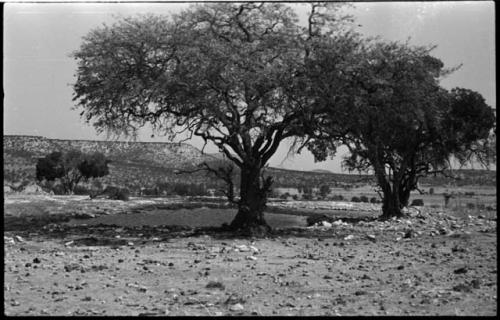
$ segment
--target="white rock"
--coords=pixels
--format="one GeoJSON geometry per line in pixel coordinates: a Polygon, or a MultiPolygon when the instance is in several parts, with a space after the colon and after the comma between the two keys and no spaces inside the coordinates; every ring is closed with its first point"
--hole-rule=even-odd
{"type": "Polygon", "coordinates": [[[252,250],[248,247],[249,246],[244,245],[238,245],[234,247],[240,252],[247,252],[252,250]]]}
{"type": "Polygon", "coordinates": [[[231,306],[230,309],[232,311],[240,311],[244,310],[243,304],[242,306],[240,303],[238,303],[236,304],[231,306]]]}
{"type": "Polygon", "coordinates": [[[354,236],[353,235],[349,235],[345,237],[344,240],[349,240],[354,239],[354,236]]]}
{"type": "Polygon", "coordinates": [[[4,236],[4,243],[15,244],[15,242],[13,238],[11,237],[4,236]]]}
{"type": "Polygon", "coordinates": [[[249,246],[250,250],[254,252],[259,252],[259,249],[254,246],[249,246]]]}
{"type": "Polygon", "coordinates": [[[256,257],[252,256],[247,256],[246,259],[249,260],[255,261],[258,259],[256,257]]]}
{"type": "Polygon", "coordinates": [[[324,227],[328,227],[328,228],[332,227],[332,224],[326,221],[322,221],[322,226],[324,227]]]}
{"type": "Polygon", "coordinates": [[[335,221],[331,224],[338,226],[343,225],[343,221],[342,220],[338,220],[336,221],[335,221]]]}
{"type": "Polygon", "coordinates": [[[14,239],[19,242],[24,242],[24,239],[22,237],[18,236],[14,236],[14,239]]]}

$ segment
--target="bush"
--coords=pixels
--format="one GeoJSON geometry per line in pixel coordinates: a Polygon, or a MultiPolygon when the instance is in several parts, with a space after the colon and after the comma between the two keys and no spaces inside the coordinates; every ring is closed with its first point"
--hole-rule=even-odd
{"type": "Polygon", "coordinates": [[[315,223],[321,223],[322,221],[331,222],[329,223],[333,222],[334,218],[328,216],[323,214],[315,214],[308,216],[306,219],[307,225],[310,226],[317,224],[315,223]]]}
{"type": "Polygon", "coordinates": [[[312,200],[313,197],[312,194],[308,193],[305,193],[302,195],[302,199],[305,200],[312,200]]]}
{"type": "MultiPolygon", "coordinates": [[[[171,188],[171,193],[174,194],[181,196],[202,196],[209,195],[208,191],[205,189],[204,185],[200,184],[178,183],[174,183],[171,188]]],[[[155,188],[158,189],[159,192],[159,188],[155,188]]],[[[160,192],[157,193],[160,194],[160,192]]]]}
{"type": "Polygon", "coordinates": [[[432,195],[434,194],[434,188],[431,187],[429,190],[429,194],[432,195]]]}
{"type": "Polygon", "coordinates": [[[286,198],[287,200],[289,196],[290,198],[290,194],[287,192],[285,193],[279,196],[281,197],[278,198],[286,200],[286,198]]]}
{"type": "Polygon", "coordinates": [[[363,195],[364,196],[360,196],[360,202],[363,202],[368,203],[369,201],[368,197],[363,195]]]}
{"type": "Polygon", "coordinates": [[[465,192],[465,196],[474,196],[475,194],[475,192],[465,192]]]}
{"type": "Polygon", "coordinates": [[[375,203],[379,203],[379,199],[375,198],[377,197],[373,197],[371,198],[370,199],[370,203],[377,204],[375,203]]]}
{"type": "Polygon", "coordinates": [[[292,197],[293,200],[298,200],[298,195],[296,194],[295,193],[292,197]]]}
{"type": "Polygon", "coordinates": [[[76,185],[73,191],[75,195],[88,195],[90,194],[90,190],[83,186],[76,185]]]}
{"type": "Polygon", "coordinates": [[[104,192],[108,194],[108,198],[112,200],[117,200],[128,201],[130,193],[128,189],[124,188],[108,187],[107,187],[104,192]]]}
{"type": "Polygon", "coordinates": [[[415,199],[411,202],[411,206],[424,206],[424,203],[423,199],[415,199]]]}
{"type": "Polygon", "coordinates": [[[468,209],[474,209],[475,208],[475,204],[473,203],[467,203],[466,206],[468,209]]]}
{"type": "Polygon", "coordinates": [[[344,200],[344,197],[341,195],[334,195],[333,197],[332,195],[332,200],[335,201],[340,201],[344,200]]]}
{"type": "Polygon", "coordinates": [[[320,193],[321,198],[325,198],[331,191],[330,187],[327,185],[321,185],[319,191],[319,195],[320,193]]]}
{"type": "Polygon", "coordinates": [[[354,196],[353,198],[352,196],[351,202],[360,202],[360,198],[356,196],[354,196]]]}
{"type": "Polygon", "coordinates": [[[66,194],[66,191],[65,191],[63,186],[59,184],[58,184],[56,185],[55,185],[51,188],[55,196],[56,195],[62,195],[66,194]]]}

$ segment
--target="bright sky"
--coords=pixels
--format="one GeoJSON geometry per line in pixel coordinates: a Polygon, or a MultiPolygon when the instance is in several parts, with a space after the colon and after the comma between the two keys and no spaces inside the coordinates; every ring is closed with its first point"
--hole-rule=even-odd
{"type": "MultiPolygon", "coordinates": [[[[7,3],[4,8],[4,134],[39,135],[49,138],[105,140],[105,135],[98,136],[92,127],[84,124],[76,111],[70,109],[73,105],[71,84],[75,81],[76,62],[68,55],[79,47],[81,40],[91,29],[104,23],[112,23],[116,16],[126,16],[149,12],[164,14],[180,11],[187,3],[7,3]]],[[[395,2],[358,3],[350,11],[361,25],[359,30],[366,35],[378,35],[387,40],[405,40],[410,37],[410,43],[417,45],[437,44],[434,54],[450,67],[463,63],[463,67],[442,82],[443,86],[450,89],[457,86],[471,89],[481,93],[489,104],[496,109],[495,48],[494,1],[436,2],[395,2]]],[[[289,145],[285,142],[270,162],[270,166],[301,170],[325,169],[341,173],[340,156],[317,164],[308,150],[299,155],[287,156],[289,145]]],[[[164,139],[150,139],[150,130],[145,130],[138,141],[151,141],[168,142],[164,139]]],[[[308,6],[303,4],[294,6],[304,15],[308,6]]],[[[191,140],[191,144],[201,149],[202,143],[198,140],[191,140]]],[[[205,152],[216,152],[215,148],[208,146],[205,152]]],[[[339,155],[346,151],[341,149],[339,155]]]]}

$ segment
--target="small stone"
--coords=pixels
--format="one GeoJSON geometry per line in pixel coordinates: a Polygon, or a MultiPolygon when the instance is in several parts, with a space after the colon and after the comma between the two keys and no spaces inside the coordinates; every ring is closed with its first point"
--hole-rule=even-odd
{"type": "Polygon", "coordinates": [[[455,274],[464,274],[468,272],[468,269],[465,267],[461,267],[463,268],[459,268],[455,270],[454,271],[455,274]]]}
{"type": "Polygon", "coordinates": [[[206,286],[206,288],[211,289],[217,289],[224,290],[225,288],[224,284],[220,283],[222,282],[214,281],[210,281],[206,286]]]}
{"type": "Polygon", "coordinates": [[[481,285],[481,283],[480,279],[475,279],[471,281],[471,286],[476,289],[479,289],[481,285]]]}
{"type": "Polygon", "coordinates": [[[37,257],[33,259],[33,263],[38,263],[36,264],[41,263],[41,260],[37,257]]]}
{"type": "Polygon", "coordinates": [[[332,226],[332,224],[326,221],[322,221],[321,224],[323,227],[331,228],[332,226]]]}
{"type": "Polygon", "coordinates": [[[408,230],[405,232],[404,237],[406,239],[415,237],[414,236],[414,232],[411,228],[410,230],[408,230]]]}
{"type": "Polygon", "coordinates": [[[452,288],[454,291],[461,292],[470,292],[472,291],[470,286],[469,286],[465,284],[461,284],[457,285],[452,288]]]}
{"type": "Polygon", "coordinates": [[[10,237],[4,236],[4,242],[7,243],[11,244],[15,244],[15,242],[14,238],[10,237]]]}
{"type": "Polygon", "coordinates": [[[230,308],[231,311],[240,311],[244,310],[244,308],[242,304],[238,303],[233,305],[230,308]]]}
{"type": "Polygon", "coordinates": [[[250,247],[249,247],[245,245],[237,245],[239,246],[235,246],[235,251],[244,252],[246,252],[251,251],[250,247]]]}

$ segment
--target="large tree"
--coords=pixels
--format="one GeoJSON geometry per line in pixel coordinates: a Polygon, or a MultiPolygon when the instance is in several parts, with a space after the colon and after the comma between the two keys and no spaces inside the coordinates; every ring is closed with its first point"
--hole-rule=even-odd
{"type": "MultiPolygon", "coordinates": [[[[338,42],[338,49],[353,38],[347,27],[351,17],[341,15],[336,4],[312,4],[306,25],[301,26],[295,13],[290,7],[279,3],[217,3],[193,6],[172,18],[150,15],[119,20],[112,26],[105,25],[91,31],[84,39],[80,49],[73,54],[78,63],[74,98],[82,110],[81,115],[100,131],[135,136],[139,127],[151,124],[154,131],[172,138],[181,131],[201,138],[216,145],[224,155],[238,167],[241,176],[239,189],[238,212],[231,224],[234,229],[267,226],[263,213],[273,178],[263,176],[263,169],[282,141],[290,137],[304,135],[304,128],[315,120],[316,107],[310,95],[305,95],[311,85],[306,75],[307,62],[320,42],[338,42]]],[[[340,60],[348,55],[345,50],[331,51],[340,60]]]]}
{"type": "MultiPolygon", "coordinates": [[[[439,79],[454,70],[444,68],[442,61],[430,55],[432,48],[411,46],[407,43],[387,42],[375,40],[353,57],[357,62],[345,77],[344,82],[346,88],[344,98],[322,94],[325,116],[317,134],[310,136],[309,147],[318,160],[324,160],[338,145],[339,141],[348,147],[350,152],[343,164],[351,170],[372,171],[383,194],[383,217],[403,216],[402,208],[408,205],[411,190],[418,190],[418,179],[431,173],[443,173],[450,168],[450,158],[456,158],[462,164],[479,155],[484,153],[490,132],[495,122],[493,110],[485,102],[479,93],[464,89],[445,90],[439,84],[439,79]],[[344,101],[337,104],[334,99],[344,101]]],[[[331,67],[333,62],[327,51],[318,56],[316,63],[324,66],[317,90],[329,91],[327,86],[338,79],[331,67]]]]}

